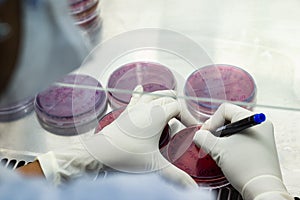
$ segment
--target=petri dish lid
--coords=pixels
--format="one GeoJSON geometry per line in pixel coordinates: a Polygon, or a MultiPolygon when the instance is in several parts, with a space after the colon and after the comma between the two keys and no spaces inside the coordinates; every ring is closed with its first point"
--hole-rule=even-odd
{"type": "MultiPolygon", "coordinates": [[[[89,76],[72,74],[65,77],[59,82],[64,83],[71,84],[76,87],[71,87],[54,85],[39,93],[36,97],[34,107],[39,120],[44,128],[53,133],[72,134],[78,133],[78,130],[86,131],[90,129],[93,123],[98,122],[97,118],[105,112],[107,103],[106,93],[103,91],[79,87],[75,85],[86,86],[90,86],[100,88],[103,86],[95,79],[89,76]]],[[[97,127],[95,126],[91,128],[97,127]]]]}
{"type": "MultiPolygon", "coordinates": [[[[170,70],[166,67],[158,63],[150,62],[146,62],[140,61],[142,62],[134,62],[126,64],[117,69],[111,74],[109,78],[107,88],[117,89],[131,91],[139,84],[143,86],[145,92],[151,92],[159,90],[174,89],[176,88],[176,80],[174,76],[170,70]]],[[[114,98],[123,103],[128,104],[132,95],[129,93],[113,92],[109,92],[112,98],[114,98]]]]}
{"type": "Polygon", "coordinates": [[[164,156],[172,163],[179,168],[186,172],[197,182],[199,186],[206,187],[222,187],[229,184],[227,180],[221,170],[217,165],[213,159],[201,149],[196,146],[193,141],[194,134],[202,127],[200,126],[192,126],[187,128],[180,131],[173,136],[167,146],[167,150],[164,156]]]}
{"type": "MultiPolygon", "coordinates": [[[[184,91],[186,96],[212,99],[232,101],[247,102],[251,102],[255,101],[256,95],[256,85],[253,78],[249,73],[242,69],[232,65],[222,64],[217,64],[213,65],[209,65],[201,68],[193,72],[188,78],[185,84],[184,91]]],[[[188,104],[199,109],[207,110],[207,112],[217,109],[220,103],[206,102],[204,101],[188,100],[188,104]]]]}
{"type": "Polygon", "coordinates": [[[32,112],[33,110],[33,105],[34,99],[32,96],[31,98],[27,98],[23,100],[12,104],[4,107],[0,107],[0,121],[5,122],[17,120],[26,116],[32,112]]]}
{"type": "MultiPolygon", "coordinates": [[[[119,108],[110,112],[104,116],[99,120],[98,126],[95,130],[95,134],[96,133],[100,132],[103,128],[110,124],[116,119],[120,116],[120,114],[124,111],[126,107],[122,107],[120,108],[119,108]]],[[[166,146],[169,141],[170,137],[170,128],[167,124],[164,129],[160,138],[159,143],[159,148],[162,148],[166,146]]]]}

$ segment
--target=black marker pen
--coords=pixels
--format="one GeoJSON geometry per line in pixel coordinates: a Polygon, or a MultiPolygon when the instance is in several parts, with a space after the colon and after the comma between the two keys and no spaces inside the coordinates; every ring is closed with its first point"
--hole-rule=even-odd
{"type": "Polygon", "coordinates": [[[260,114],[255,114],[246,118],[240,120],[223,126],[217,129],[215,130],[217,131],[211,132],[216,136],[221,137],[231,135],[241,131],[245,129],[256,125],[261,123],[265,121],[266,119],[265,115],[262,113],[258,113],[260,114]]]}

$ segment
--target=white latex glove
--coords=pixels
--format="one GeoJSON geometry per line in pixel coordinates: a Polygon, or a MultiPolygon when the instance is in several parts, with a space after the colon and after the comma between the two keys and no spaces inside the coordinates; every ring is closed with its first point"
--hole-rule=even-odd
{"type": "Polygon", "coordinates": [[[167,161],[161,154],[159,150],[159,140],[162,132],[168,121],[178,115],[180,109],[179,104],[176,99],[176,95],[174,91],[168,90],[154,92],[150,94],[143,94],[143,90],[142,86],[137,86],[130,102],[125,110],[114,122],[107,126],[95,137],[84,139],[84,143],[88,151],[98,160],[108,166],[123,172],[142,173],[157,171],[170,180],[185,186],[196,186],[196,184],[190,176],[167,161]]]}
{"type": "Polygon", "coordinates": [[[187,127],[199,124],[200,120],[193,116],[189,111],[186,104],[184,99],[180,99],[178,100],[180,103],[180,113],[177,117],[180,121],[181,123],[187,127]]]}
{"type": "Polygon", "coordinates": [[[282,181],[282,177],[280,169],[273,131],[273,126],[271,122],[267,121],[236,134],[226,137],[219,138],[211,134],[208,130],[215,130],[223,125],[224,125],[225,120],[232,122],[234,122],[254,114],[254,113],[238,106],[226,103],[221,105],[212,117],[204,123],[201,129],[194,135],[194,142],[200,147],[210,154],[222,170],[224,174],[229,181],[241,194],[245,200],[254,200],[270,199],[274,200],[285,199],[293,199],[288,193],[282,181]]]}
{"type": "Polygon", "coordinates": [[[79,176],[84,172],[97,170],[105,165],[120,171],[135,173],[143,173],[157,171],[170,180],[176,183],[186,186],[196,186],[194,180],[187,174],[168,162],[160,153],[159,148],[159,140],[163,129],[169,120],[179,114],[179,105],[175,98],[176,94],[171,90],[153,92],[152,95],[142,94],[143,90],[139,85],[135,90],[132,99],[127,107],[123,112],[114,122],[107,126],[99,133],[95,135],[82,135],[81,142],[75,144],[63,151],[52,152],[39,156],[38,159],[46,177],[57,183],[59,183],[66,179],[79,176]]]}
{"type": "Polygon", "coordinates": [[[80,138],[75,137],[71,144],[68,144],[68,147],[54,151],[51,151],[47,153],[37,156],[37,159],[47,180],[56,185],[67,182],[71,179],[75,179],[84,176],[88,175],[92,177],[92,178],[96,177],[98,172],[103,168],[103,164],[95,159],[86,150],[80,138]]]}

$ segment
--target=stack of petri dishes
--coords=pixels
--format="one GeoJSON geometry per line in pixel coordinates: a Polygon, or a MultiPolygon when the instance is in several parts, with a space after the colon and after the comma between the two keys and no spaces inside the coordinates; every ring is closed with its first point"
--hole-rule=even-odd
{"type": "Polygon", "coordinates": [[[27,98],[23,100],[4,107],[0,107],[0,121],[3,122],[7,122],[17,120],[26,116],[32,112],[33,110],[33,106],[34,98],[27,98]]]}
{"type": "MultiPolygon", "coordinates": [[[[121,108],[114,110],[102,117],[99,121],[98,127],[95,129],[95,133],[96,133],[100,132],[103,128],[110,124],[116,119],[120,116],[120,114],[124,111],[126,107],[121,107],[121,108]]],[[[170,128],[167,124],[163,130],[162,134],[159,141],[159,148],[161,149],[165,147],[168,143],[170,139],[170,128]]]]}
{"type": "Polygon", "coordinates": [[[54,85],[41,92],[36,96],[34,106],[39,122],[44,129],[52,133],[60,135],[74,135],[86,132],[96,127],[98,122],[98,119],[105,113],[107,105],[107,96],[104,91],[95,89],[95,87],[102,88],[101,84],[95,79],[86,75],[78,75],[72,74],[63,78],[59,83],[69,84],[74,87],[54,85]],[[92,88],[88,88],[89,85],[92,88]]]}
{"type": "Polygon", "coordinates": [[[186,103],[187,107],[190,112],[199,122],[203,122],[209,118],[216,110],[218,108],[222,101],[238,102],[245,103],[244,107],[248,109],[252,109],[256,101],[256,85],[253,78],[249,73],[242,69],[232,65],[222,64],[216,64],[203,67],[193,72],[188,78],[185,84],[184,89],[184,93],[186,97],[186,103]]]}
{"type": "Polygon", "coordinates": [[[115,109],[126,106],[129,102],[131,98],[131,93],[137,85],[142,85],[145,92],[151,92],[160,90],[175,89],[176,87],[176,80],[172,72],[166,67],[158,63],[150,62],[132,62],[124,65],[114,71],[110,76],[107,85],[108,89],[114,89],[108,92],[108,97],[111,107],[115,109]]]}
{"type": "Polygon", "coordinates": [[[194,144],[193,140],[194,134],[201,128],[200,124],[199,126],[195,125],[184,129],[175,134],[171,139],[169,143],[166,147],[166,149],[163,153],[164,157],[177,167],[183,170],[189,174],[197,183],[201,187],[208,188],[212,189],[219,188],[229,185],[229,183],[223,174],[221,170],[210,156],[201,149],[200,149],[194,144]]]}
{"type": "Polygon", "coordinates": [[[99,0],[69,0],[69,7],[71,16],[75,19],[75,25],[78,25],[89,37],[93,37],[94,36],[99,32],[102,22],[102,20],[100,16],[99,0]]]}

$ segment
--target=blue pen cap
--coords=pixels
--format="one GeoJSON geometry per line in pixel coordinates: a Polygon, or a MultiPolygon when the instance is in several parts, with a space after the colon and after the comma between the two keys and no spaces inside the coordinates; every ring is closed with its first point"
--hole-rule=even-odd
{"type": "Polygon", "coordinates": [[[266,120],[266,116],[262,113],[258,113],[260,114],[255,114],[253,117],[254,122],[258,124],[259,124],[265,121],[266,120]]]}

